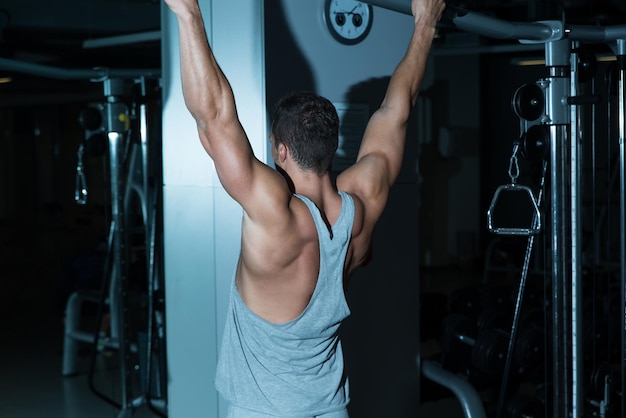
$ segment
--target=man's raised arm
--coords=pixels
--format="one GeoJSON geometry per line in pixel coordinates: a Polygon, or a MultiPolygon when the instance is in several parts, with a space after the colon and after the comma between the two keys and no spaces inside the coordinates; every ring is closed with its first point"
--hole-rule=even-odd
{"type": "Polygon", "coordinates": [[[385,206],[389,190],[398,176],[402,163],[405,143],[407,122],[412,108],[415,104],[423,78],[430,50],[435,34],[436,26],[445,7],[444,0],[413,0],[412,9],[414,20],[414,31],[405,55],[392,74],[384,99],[380,107],[372,116],[367,126],[355,164],[338,178],[338,187],[344,190],[354,192],[362,198],[366,206],[367,217],[372,220],[376,220],[385,206]]]}
{"type": "Polygon", "coordinates": [[[205,26],[197,0],[164,0],[177,17],[179,37],[183,94],[186,106],[196,121],[201,143],[214,162],[220,180],[229,194],[245,207],[249,189],[253,184],[253,178],[260,178],[256,173],[262,164],[254,157],[249,141],[239,121],[232,89],[216,60],[207,38],[205,26]]]}

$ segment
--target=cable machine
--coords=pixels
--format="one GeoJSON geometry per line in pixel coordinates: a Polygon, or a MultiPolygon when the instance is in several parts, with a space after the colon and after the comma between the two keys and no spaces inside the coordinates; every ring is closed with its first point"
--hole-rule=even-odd
{"type": "MultiPolygon", "coordinates": [[[[101,323],[103,308],[108,301],[111,313],[111,336],[103,342],[98,332],[94,335],[91,366],[89,372],[90,387],[94,393],[118,409],[120,418],[131,416],[136,408],[146,404],[158,416],[165,416],[165,351],[164,300],[161,256],[160,209],[160,147],[158,131],[151,138],[150,121],[153,115],[160,115],[160,105],[150,105],[149,90],[153,90],[157,81],[141,77],[131,81],[134,95],[129,106],[124,98],[127,94],[126,81],[122,79],[104,79],[103,84],[106,102],[100,106],[101,126],[107,138],[110,178],[111,220],[106,267],[101,290],[97,323],[101,323]],[[118,350],[120,367],[121,389],[119,401],[106,395],[96,387],[94,376],[98,348],[101,344],[118,350]],[[131,292],[133,275],[132,260],[138,256],[132,251],[133,246],[141,249],[145,264],[146,288],[138,292],[131,292]],[[132,308],[139,306],[147,311],[145,322],[140,320],[132,308]],[[135,385],[137,365],[140,371],[140,389],[135,385]]],[[[83,170],[77,167],[77,177],[82,176],[83,170]]],[[[77,189],[77,196],[83,194],[77,189]]],[[[82,185],[86,181],[76,182],[82,185]]]]}
{"type": "Polygon", "coordinates": [[[142,405],[149,407],[156,415],[165,417],[167,408],[165,353],[164,293],[162,263],[161,201],[160,132],[160,71],[148,69],[131,70],[102,68],[90,70],[65,69],[0,58],[0,68],[47,78],[70,80],[88,80],[103,84],[103,101],[84,110],[79,119],[86,132],[86,140],[78,148],[74,202],[82,206],[89,202],[89,182],[85,170],[83,157],[90,141],[108,155],[110,218],[106,258],[101,291],[94,293],[78,291],[71,295],[67,303],[62,375],[69,376],[78,373],[77,356],[79,343],[91,343],[92,347],[89,371],[89,386],[96,395],[117,409],[119,418],[129,417],[142,405]],[[119,391],[117,395],[106,394],[95,385],[96,357],[102,347],[117,351],[119,363],[119,391]],[[97,330],[85,331],[79,328],[81,308],[84,302],[98,303],[97,330]],[[131,280],[133,273],[133,247],[141,249],[145,265],[139,269],[145,282],[138,284],[143,288],[138,292],[131,292],[131,280]],[[111,322],[110,336],[102,336],[99,331],[104,311],[108,306],[111,322]]]}
{"type": "MultiPolygon", "coordinates": [[[[610,382],[609,374],[602,374],[605,389],[610,384],[617,384],[622,401],[618,408],[622,417],[626,416],[626,404],[623,397],[626,390],[626,200],[626,25],[604,27],[568,25],[563,21],[509,22],[461,9],[454,6],[447,6],[445,17],[458,29],[491,38],[515,40],[523,44],[543,44],[548,75],[535,83],[537,94],[521,99],[526,110],[541,101],[541,112],[535,124],[547,130],[550,195],[546,196],[550,207],[546,212],[545,232],[549,234],[550,258],[549,277],[551,281],[550,324],[551,398],[547,400],[549,415],[556,418],[580,417],[585,414],[583,389],[585,385],[583,354],[583,309],[582,286],[583,276],[581,167],[583,154],[580,106],[597,103],[597,97],[583,95],[578,91],[582,60],[580,43],[607,44],[617,58],[616,89],[618,106],[616,123],[619,137],[619,259],[620,297],[618,313],[620,317],[620,382],[610,382]]],[[[501,187],[496,193],[517,191],[528,192],[536,212],[531,228],[495,228],[492,224],[491,213],[488,214],[491,232],[513,235],[529,235],[528,254],[532,245],[532,236],[539,232],[542,214],[538,212],[537,199],[532,192],[515,183],[515,178],[511,175],[511,184],[501,187]]],[[[411,15],[410,2],[399,0],[367,0],[368,3],[411,15]]],[[[605,416],[609,395],[606,389],[604,399],[598,402],[598,416],[605,416]]],[[[469,412],[465,416],[482,416],[482,411],[469,412]]],[[[516,331],[514,322],[511,342],[516,331]]],[[[433,371],[429,364],[428,372],[431,376],[433,371]]],[[[443,374],[438,380],[447,381],[443,374]]],[[[450,387],[458,387],[451,380],[450,387]]],[[[498,416],[502,408],[499,401],[498,416]]]]}

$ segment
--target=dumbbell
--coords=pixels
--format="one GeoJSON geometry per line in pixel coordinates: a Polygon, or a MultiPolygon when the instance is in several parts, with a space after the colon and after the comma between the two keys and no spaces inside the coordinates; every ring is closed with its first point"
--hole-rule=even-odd
{"type": "MultiPolygon", "coordinates": [[[[459,354],[467,353],[470,347],[470,358],[473,365],[481,371],[488,374],[497,373],[503,371],[508,349],[510,334],[500,328],[485,328],[485,324],[481,322],[482,328],[469,318],[458,315],[449,315],[444,321],[441,341],[442,351],[459,354]]],[[[544,352],[544,334],[542,329],[534,324],[528,323],[517,332],[513,359],[522,372],[531,367],[539,364],[544,352]]]]}
{"type": "Polygon", "coordinates": [[[541,366],[543,361],[545,346],[545,333],[543,328],[534,323],[530,323],[525,326],[519,328],[516,338],[514,357],[517,365],[525,369],[533,367],[541,366]]]}
{"type": "Polygon", "coordinates": [[[508,341],[506,333],[500,330],[494,329],[485,330],[479,333],[475,322],[468,318],[461,315],[453,314],[445,318],[443,322],[443,329],[440,344],[443,352],[458,355],[465,355],[469,353],[471,363],[480,371],[487,374],[500,373],[503,369],[504,363],[506,356],[508,341]]]}
{"type": "MultiPolygon", "coordinates": [[[[544,348],[544,333],[543,328],[539,325],[543,319],[543,312],[538,309],[531,309],[523,312],[518,324],[515,344],[514,359],[519,367],[526,369],[530,367],[538,365],[538,362],[543,358],[544,348]]],[[[494,329],[501,330],[507,338],[507,350],[510,337],[510,331],[512,324],[512,315],[497,309],[487,309],[480,314],[477,320],[477,325],[479,333],[489,329],[494,329]]]]}

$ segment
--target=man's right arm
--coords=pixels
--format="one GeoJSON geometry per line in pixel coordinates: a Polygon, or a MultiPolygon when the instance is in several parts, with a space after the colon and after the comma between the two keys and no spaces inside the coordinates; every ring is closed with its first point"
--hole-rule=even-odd
{"type": "Polygon", "coordinates": [[[410,112],[415,104],[423,78],[431,46],[435,35],[436,25],[445,7],[443,0],[413,0],[412,7],[414,18],[414,31],[405,55],[392,74],[384,99],[380,107],[372,116],[367,126],[355,164],[340,175],[336,181],[339,188],[357,195],[363,201],[365,208],[365,224],[371,226],[378,220],[386,204],[389,190],[397,178],[402,164],[406,134],[406,129],[410,112]]]}
{"type": "Polygon", "coordinates": [[[288,203],[291,196],[288,186],[280,174],[259,161],[254,155],[246,134],[239,121],[233,92],[229,83],[217,62],[207,38],[204,23],[197,0],[164,0],[177,18],[178,23],[183,93],[186,105],[196,122],[201,143],[214,162],[219,179],[226,190],[243,208],[250,219],[260,224],[269,225],[280,220],[280,214],[285,218],[289,213],[288,203]]]}

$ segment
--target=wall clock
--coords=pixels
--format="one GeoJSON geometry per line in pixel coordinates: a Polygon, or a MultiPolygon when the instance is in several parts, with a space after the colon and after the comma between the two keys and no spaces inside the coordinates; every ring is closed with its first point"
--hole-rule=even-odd
{"type": "Polygon", "coordinates": [[[354,0],[325,0],[324,13],[324,17],[329,30],[333,37],[341,43],[350,45],[359,43],[366,38],[371,28],[373,19],[373,13],[372,6],[366,3],[354,0]]]}

